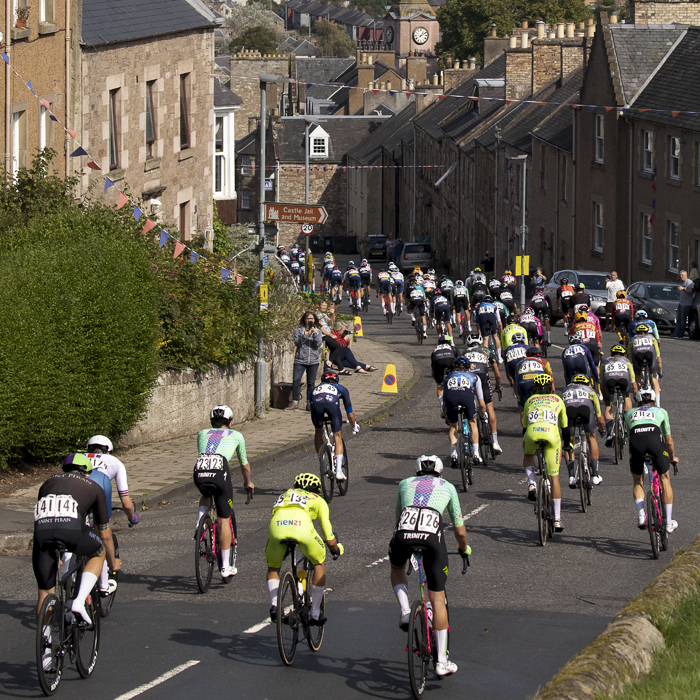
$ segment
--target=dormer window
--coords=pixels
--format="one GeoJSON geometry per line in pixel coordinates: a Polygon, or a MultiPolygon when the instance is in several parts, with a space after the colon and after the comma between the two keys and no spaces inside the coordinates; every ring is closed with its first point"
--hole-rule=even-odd
{"type": "Polygon", "coordinates": [[[321,126],[317,126],[314,130],[309,132],[309,156],[312,158],[327,158],[329,154],[329,135],[321,126]]]}

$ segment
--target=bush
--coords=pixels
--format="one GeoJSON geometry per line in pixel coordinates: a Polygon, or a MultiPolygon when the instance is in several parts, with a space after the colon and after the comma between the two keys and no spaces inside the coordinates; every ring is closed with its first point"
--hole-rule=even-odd
{"type": "Polygon", "coordinates": [[[147,253],[138,242],[126,236],[114,213],[98,206],[83,212],[77,205],[65,206],[35,217],[29,216],[23,223],[0,231],[0,316],[3,322],[0,337],[0,458],[58,458],[85,445],[86,439],[96,432],[116,436],[131,428],[145,410],[150,388],[157,375],[156,342],[156,295],[147,253]]]}

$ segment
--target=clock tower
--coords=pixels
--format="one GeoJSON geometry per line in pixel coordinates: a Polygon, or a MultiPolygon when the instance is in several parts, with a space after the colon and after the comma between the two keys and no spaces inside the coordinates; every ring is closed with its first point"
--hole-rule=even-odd
{"type": "Polygon", "coordinates": [[[382,39],[385,45],[391,46],[396,56],[396,69],[402,75],[411,78],[407,73],[413,73],[407,67],[409,56],[425,57],[428,64],[427,69],[436,68],[435,46],[440,38],[440,28],[433,9],[426,0],[401,0],[384,18],[383,32],[382,39]]]}

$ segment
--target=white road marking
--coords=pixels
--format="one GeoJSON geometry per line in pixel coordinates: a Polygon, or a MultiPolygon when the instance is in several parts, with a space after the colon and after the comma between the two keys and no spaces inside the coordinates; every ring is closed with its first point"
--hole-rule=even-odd
{"type": "MultiPolygon", "coordinates": [[[[273,624],[269,618],[243,631],[244,634],[254,634],[268,626],[273,624]]],[[[284,611],[285,614],[290,612],[292,608],[292,605],[286,607],[284,611]]],[[[326,592],[333,590],[326,587],[326,592]]]]}
{"type": "Polygon", "coordinates": [[[555,344],[551,344],[551,347],[555,347],[561,350],[565,350],[565,348],[557,345],[555,344]]]}
{"type": "Polygon", "coordinates": [[[187,669],[200,663],[200,660],[191,660],[176,667],[152,681],[146,684],[140,686],[133,690],[119,696],[114,700],[129,700],[147,691],[186,670],[187,669]]]}
{"type": "Polygon", "coordinates": [[[366,565],[366,568],[372,568],[370,567],[376,566],[381,563],[389,560],[389,556],[388,555],[368,565],[366,565]]]}

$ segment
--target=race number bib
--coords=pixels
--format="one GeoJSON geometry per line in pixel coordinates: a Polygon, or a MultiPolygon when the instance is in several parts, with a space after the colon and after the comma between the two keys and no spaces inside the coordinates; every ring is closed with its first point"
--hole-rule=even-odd
{"type": "Polygon", "coordinates": [[[402,511],[398,526],[399,531],[423,532],[424,533],[435,534],[439,531],[440,523],[440,517],[436,511],[429,509],[414,507],[407,507],[402,511]]]}
{"type": "Polygon", "coordinates": [[[501,301],[510,301],[513,299],[513,295],[509,292],[501,292],[500,297],[501,301]]]}
{"type": "Polygon", "coordinates": [[[410,294],[412,300],[421,300],[423,299],[423,295],[421,291],[417,290],[413,289],[415,290],[412,290],[411,295],[410,294]]]}
{"type": "Polygon", "coordinates": [[[583,389],[568,389],[563,393],[563,398],[565,401],[570,400],[585,400],[589,399],[589,395],[587,391],[583,389]]]}
{"type": "Polygon", "coordinates": [[[633,339],[634,348],[648,348],[653,347],[653,339],[650,337],[637,337],[633,339]]]}
{"type": "Polygon", "coordinates": [[[524,360],[518,367],[518,374],[524,374],[530,372],[534,372],[538,371],[542,369],[542,365],[538,362],[533,360],[524,360]]]}
{"type": "Polygon", "coordinates": [[[610,362],[605,365],[605,374],[620,373],[628,373],[628,367],[626,363],[622,362],[610,362]]]}
{"type": "Polygon", "coordinates": [[[453,376],[448,379],[447,384],[447,389],[458,389],[471,388],[471,383],[467,377],[463,376],[453,376]]]}
{"type": "Polygon", "coordinates": [[[289,498],[289,505],[298,505],[304,507],[306,506],[308,500],[308,496],[302,495],[295,491],[291,491],[289,498]]]}
{"type": "Polygon", "coordinates": [[[509,362],[522,358],[526,356],[526,348],[522,347],[512,348],[514,349],[509,348],[506,354],[507,360],[509,362]]]}
{"type": "Polygon", "coordinates": [[[528,412],[528,424],[540,423],[543,422],[555,425],[557,424],[557,413],[549,409],[537,408],[528,412]]]}
{"type": "Polygon", "coordinates": [[[584,355],[585,353],[584,348],[579,345],[574,345],[569,347],[568,347],[565,353],[567,357],[575,355],[584,355]]]}
{"type": "Polygon", "coordinates": [[[334,396],[336,397],[340,395],[337,387],[331,384],[321,384],[313,390],[313,395],[318,396],[324,394],[334,396]]]}
{"type": "Polygon", "coordinates": [[[195,471],[201,471],[224,470],[224,459],[222,455],[216,454],[200,454],[195,467],[195,471]]]}
{"type": "Polygon", "coordinates": [[[565,290],[561,292],[561,298],[567,298],[572,296],[572,292],[568,290],[565,290]]]}
{"type": "Polygon", "coordinates": [[[75,520],[79,520],[78,502],[70,495],[48,495],[39,499],[36,504],[34,512],[34,518],[35,522],[41,519],[48,518],[61,518],[75,520]]]}

